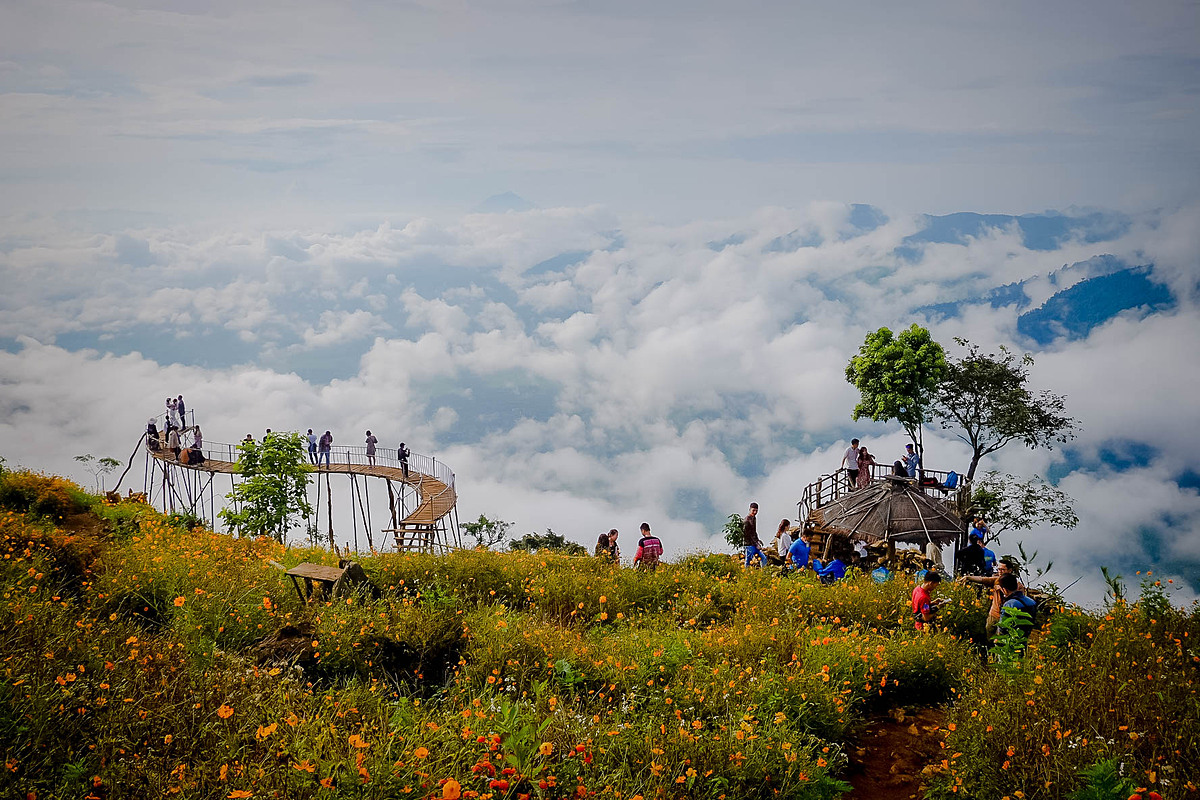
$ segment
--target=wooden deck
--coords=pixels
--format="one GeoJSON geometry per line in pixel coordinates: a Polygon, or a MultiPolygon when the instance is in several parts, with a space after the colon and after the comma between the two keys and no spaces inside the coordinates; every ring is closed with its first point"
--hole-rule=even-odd
{"type": "MultiPolygon", "coordinates": [[[[384,478],[412,486],[420,498],[417,507],[399,522],[398,528],[421,526],[432,526],[453,510],[456,504],[456,493],[454,487],[433,476],[410,469],[406,479],[402,468],[382,465],[335,463],[330,465],[308,466],[309,470],[315,473],[352,474],[384,478]]],[[[237,466],[235,462],[209,459],[197,464],[187,464],[176,460],[170,450],[147,451],[156,459],[184,468],[210,473],[237,474],[237,466]]]]}

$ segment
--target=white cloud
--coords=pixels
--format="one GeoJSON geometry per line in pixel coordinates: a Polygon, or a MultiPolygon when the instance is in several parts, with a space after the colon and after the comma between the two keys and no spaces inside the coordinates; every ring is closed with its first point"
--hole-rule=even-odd
{"type": "MultiPolygon", "coordinates": [[[[1091,246],[1073,240],[1056,251],[1028,251],[1013,230],[996,231],[959,245],[935,244],[913,263],[893,251],[918,224],[905,216],[861,236],[843,239],[848,208],[824,204],[802,209],[767,208],[750,216],[674,227],[616,219],[596,209],[551,209],[438,222],[426,218],[347,231],[146,229],[122,252],[143,254],[121,263],[116,236],[71,235],[34,219],[0,256],[0,271],[12,291],[0,301],[0,336],[25,335],[15,352],[0,352],[0,437],[8,460],[71,473],[75,451],[124,456],[165,394],[185,393],[212,441],[232,441],[267,428],[332,429],[340,443],[359,444],[359,432],[371,428],[389,448],[403,439],[417,452],[433,451],[458,472],[463,517],[497,513],[529,531],[550,527],[584,541],[613,525],[631,531],[645,518],[681,549],[719,544],[713,521],[758,499],[766,516],[793,518],[803,483],[836,467],[845,439],[858,434],[882,462],[894,460],[904,440],[895,427],[848,419],[857,397],[842,372],[868,330],[920,321],[918,305],[975,297],[1000,284],[1031,278],[1104,251],[1141,264],[1152,240],[1176,286],[1183,286],[1198,247],[1186,211],[1157,220],[1158,240],[1139,221],[1122,239],[1091,246]],[[158,346],[159,360],[58,349],[44,344],[69,331],[101,334],[120,351],[158,346]],[[797,230],[822,235],[793,252],[762,252],[768,244],[797,230]],[[545,285],[528,268],[562,253],[579,253],[545,285]],[[252,342],[226,360],[212,331],[234,331],[252,342]],[[338,361],[338,380],[303,378],[327,353],[338,361]],[[287,370],[255,365],[257,351],[263,363],[290,354],[287,370]],[[742,243],[709,246],[734,232],[742,243]],[[194,349],[176,336],[196,336],[194,349]]],[[[1196,564],[1196,493],[1165,481],[1200,467],[1200,419],[1189,400],[1200,387],[1196,307],[1186,298],[1170,313],[1112,319],[1084,338],[1038,352],[1033,383],[1068,395],[1069,410],[1084,425],[1063,485],[1076,496],[1086,524],[1076,533],[1037,532],[1064,569],[1094,570],[1098,559],[1120,558],[1127,501],[1176,534],[1128,559],[1196,564]],[[1126,439],[1149,447],[1148,465],[1128,473],[1099,471],[1098,453],[1126,439]]],[[[1014,306],[971,305],[968,313],[933,324],[939,341],[963,334],[990,350],[1004,343],[1020,351],[1014,306]]],[[[986,465],[1027,473],[1063,472],[1061,451],[1032,453],[1013,445],[986,465]]],[[[928,432],[929,464],[964,470],[969,453],[951,434],[928,432]]],[[[1090,577],[1079,585],[1094,599],[1100,586],[1090,577]]]]}

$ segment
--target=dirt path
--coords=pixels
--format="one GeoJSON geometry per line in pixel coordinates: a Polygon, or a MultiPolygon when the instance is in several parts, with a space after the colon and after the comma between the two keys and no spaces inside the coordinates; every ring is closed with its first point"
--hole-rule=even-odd
{"type": "Polygon", "coordinates": [[[850,751],[850,763],[846,777],[854,789],[843,796],[843,800],[911,800],[921,798],[922,768],[941,758],[942,727],[945,721],[945,713],[935,709],[921,709],[913,715],[894,708],[889,714],[871,720],[858,742],[858,747],[850,751]]]}

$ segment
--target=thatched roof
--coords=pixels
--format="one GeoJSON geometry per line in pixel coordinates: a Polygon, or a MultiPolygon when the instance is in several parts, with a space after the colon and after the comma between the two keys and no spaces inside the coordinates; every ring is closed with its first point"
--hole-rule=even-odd
{"type": "Polygon", "coordinates": [[[848,494],[812,512],[811,521],[821,528],[830,529],[869,543],[885,541],[924,544],[929,541],[942,545],[954,540],[963,531],[963,523],[945,502],[922,493],[908,479],[889,477],[872,483],[869,487],[848,494]]]}

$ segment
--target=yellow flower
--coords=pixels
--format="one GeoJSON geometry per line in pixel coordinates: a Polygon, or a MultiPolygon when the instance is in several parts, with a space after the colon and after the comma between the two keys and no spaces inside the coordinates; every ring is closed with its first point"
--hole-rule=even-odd
{"type": "Polygon", "coordinates": [[[265,739],[272,735],[277,728],[277,723],[272,723],[268,726],[258,726],[256,733],[256,738],[260,740],[265,739]]]}
{"type": "Polygon", "coordinates": [[[253,796],[252,792],[245,790],[235,790],[226,796],[232,800],[242,800],[245,798],[249,798],[253,796]]]}
{"type": "MultiPolygon", "coordinates": [[[[174,605],[177,607],[182,607],[185,603],[185,599],[182,595],[174,599],[174,605]]],[[[244,796],[249,796],[248,794],[244,796]]]]}
{"type": "Polygon", "coordinates": [[[359,734],[353,734],[348,739],[348,743],[354,747],[364,749],[370,747],[370,743],[366,742],[359,734]]]}
{"type": "Polygon", "coordinates": [[[424,747],[418,747],[413,754],[415,758],[420,759],[424,759],[428,757],[429,751],[424,747]]]}
{"type": "Polygon", "coordinates": [[[554,747],[552,743],[548,742],[542,742],[538,748],[538,752],[541,756],[548,757],[553,754],[554,747]]]}
{"type": "Polygon", "coordinates": [[[232,716],[234,712],[233,708],[226,704],[223,704],[217,711],[218,716],[222,719],[227,719],[232,716]]]}
{"type": "Polygon", "coordinates": [[[442,789],[442,796],[443,800],[458,800],[461,795],[461,785],[455,779],[451,778],[444,783],[442,789]]]}

